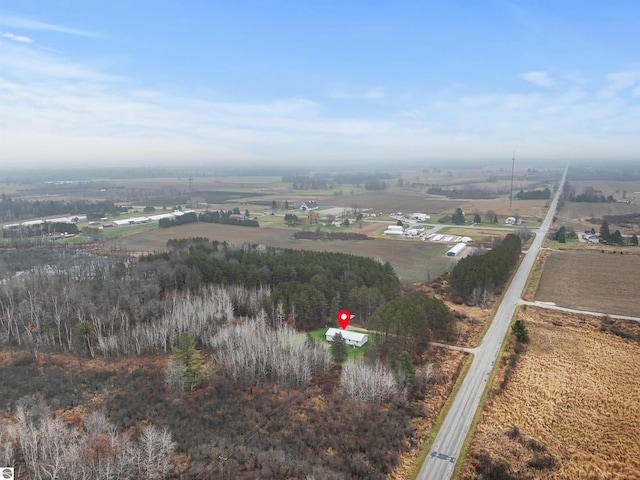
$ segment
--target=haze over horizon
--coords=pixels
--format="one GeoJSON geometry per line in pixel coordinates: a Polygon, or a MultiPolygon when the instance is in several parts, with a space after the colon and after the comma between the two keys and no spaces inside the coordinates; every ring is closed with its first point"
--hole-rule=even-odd
{"type": "Polygon", "coordinates": [[[591,1],[535,2],[514,1],[402,3],[347,1],[288,2],[284,1],[190,2],[115,1],[107,2],[6,0],[0,8],[0,168],[195,164],[202,163],[226,165],[303,164],[388,163],[442,160],[510,159],[513,150],[519,159],[633,160],[640,151],[640,37],[636,32],[640,3],[629,0],[610,3],[591,1]]]}

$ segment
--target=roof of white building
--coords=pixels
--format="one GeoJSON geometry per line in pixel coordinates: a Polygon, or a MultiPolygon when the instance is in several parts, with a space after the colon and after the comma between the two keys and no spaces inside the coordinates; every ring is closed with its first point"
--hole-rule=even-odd
{"type": "Polygon", "coordinates": [[[360,342],[363,338],[367,337],[367,334],[353,331],[349,330],[345,330],[336,328],[329,328],[325,334],[325,336],[333,337],[336,333],[340,333],[345,340],[349,340],[357,342],[360,342]]]}

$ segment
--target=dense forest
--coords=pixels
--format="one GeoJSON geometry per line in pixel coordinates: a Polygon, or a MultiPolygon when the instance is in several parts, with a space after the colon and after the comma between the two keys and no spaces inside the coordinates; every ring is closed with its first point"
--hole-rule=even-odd
{"type": "Polygon", "coordinates": [[[274,249],[260,245],[235,246],[199,238],[169,241],[166,252],[135,258],[124,255],[98,255],[81,249],[55,248],[4,251],[0,257],[4,277],[0,287],[0,344],[20,353],[0,365],[4,391],[0,405],[10,421],[0,426],[0,453],[6,465],[15,465],[23,478],[84,478],[88,479],[201,478],[224,471],[224,478],[384,479],[396,466],[401,452],[415,441],[412,417],[424,415],[420,401],[432,388],[431,366],[414,361],[432,338],[444,338],[454,330],[454,317],[442,302],[417,293],[401,296],[399,281],[390,265],[354,255],[274,249]],[[332,364],[328,349],[303,332],[334,322],[331,318],[339,308],[350,308],[364,324],[387,329],[388,335],[363,358],[332,364]],[[191,361],[202,359],[197,378],[186,390],[175,387],[177,350],[186,334],[193,339],[191,361]],[[64,422],[52,411],[75,411],[64,422]],[[387,319],[390,309],[398,314],[387,319]],[[93,403],[86,413],[82,406],[93,403]]]}
{"type": "Polygon", "coordinates": [[[518,261],[521,250],[521,238],[515,234],[508,234],[500,244],[484,254],[465,257],[458,262],[449,275],[449,284],[453,294],[463,301],[473,305],[485,305],[492,298],[496,288],[503,286],[508,279],[512,269],[518,261]]]}
{"type": "MultiPolygon", "coordinates": [[[[126,257],[90,256],[82,251],[77,251],[78,261],[68,268],[63,264],[39,266],[0,287],[0,332],[6,342],[27,346],[32,349],[60,348],[68,351],[87,350],[89,354],[113,355],[167,350],[181,329],[190,330],[201,342],[213,324],[226,322],[235,316],[255,315],[264,307],[273,319],[278,315],[289,318],[299,329],[308,330],[324,326],[332,313],[342,308],[352,308],[361,314],[363,322],[380,305],[399,294],[400,284],[391,266],[353,255],[274,249],[258,245],[237,247],[201,239],[169,241],[169,252],[145,256],[137,263],[126,257]],[[185,317],[183,310],[198,301],[199,313],[185,317]],[[198,323],[197,315],[204,315],[208,322],[198,323]]],[[[65,250],[65,262],[73,254],[65,250]]]]}

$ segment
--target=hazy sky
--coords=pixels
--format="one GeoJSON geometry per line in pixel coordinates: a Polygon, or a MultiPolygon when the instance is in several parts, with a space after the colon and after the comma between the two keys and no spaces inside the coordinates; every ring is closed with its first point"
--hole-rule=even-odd
{"type": "Polygon", "coordinates": [[[537,1],[239,0],[166,1],[120,0],[101,1],[5,0],[0,4],[0,166],[109,165],[163,163],[334,163],[452,159],[509,158],[514,149],[519,159],[640,157],[640,1],[562,0],[537,1]]]}

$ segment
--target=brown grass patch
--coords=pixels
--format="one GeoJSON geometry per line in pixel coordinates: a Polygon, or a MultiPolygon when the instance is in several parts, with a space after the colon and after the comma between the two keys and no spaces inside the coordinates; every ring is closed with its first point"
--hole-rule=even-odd
{"type": "Polygon", "coordinates": [[[431,389],[424,401],[424,405],[427,415],[423,417],[414,417],[412,422],[416,430],[416,438],[421,439],[413,448],[402,455],[399,465],[389,477],[393,480],[401,480],[407,478],[408,473],[413,469],[418,454],[422,446],[423,441],[427,436],[430,429],[434,424],[456,381],[464,363],[467,358],[467,354],[463,352],[431,347],[424,355],[425,361],[431,362],[434,368],[433,375],[445,380],[431,384],[431,389]]]}
{"type": "Polygon", "coordinates": [[[638,292],[640,292],[640,254],[630,254],[630,249],[624,250],[624,254],[619,253],[623,250],[607,247],[595,250],[583,251],[571,250],[554,252],[547,261],[534,299],[541,301],[550,301],[562,306],[582,310],[621,315],[640,316],[640,306],[638,302],[638,292]]]}
{"type": "Polygon", "coordinates": [[[454,313],[458,335],[454,342],[450,342],[458,346],[471,348],[477,346],[480,335],[484,330],[487,323],[492,316],[496,298],[493,299],[490,306],[486,308],[455,303],[449,299],[445,292],[446,280],[446,276],[442,276],[427,282],[416,283],[405,286],[404,291],[409,292],[418,291],[428,295],[436,297],[443,301],[450,309],[454,313]]]}
{"type": "Polygon", "coordinates": [[[640,355],[640,345],[599,331],[593,324],[596,320],[528,308],[523,310],[520,317],[529,329],[531,340],[519,359],[503,393],[496,393],[502,378],[498,375],[471,445],[461,479],[482,479],[476,470],[506,464],[509,478],[528,479],[637,479],[640,466],[640,379],[637,375],[637,359],[640,355]]]}

